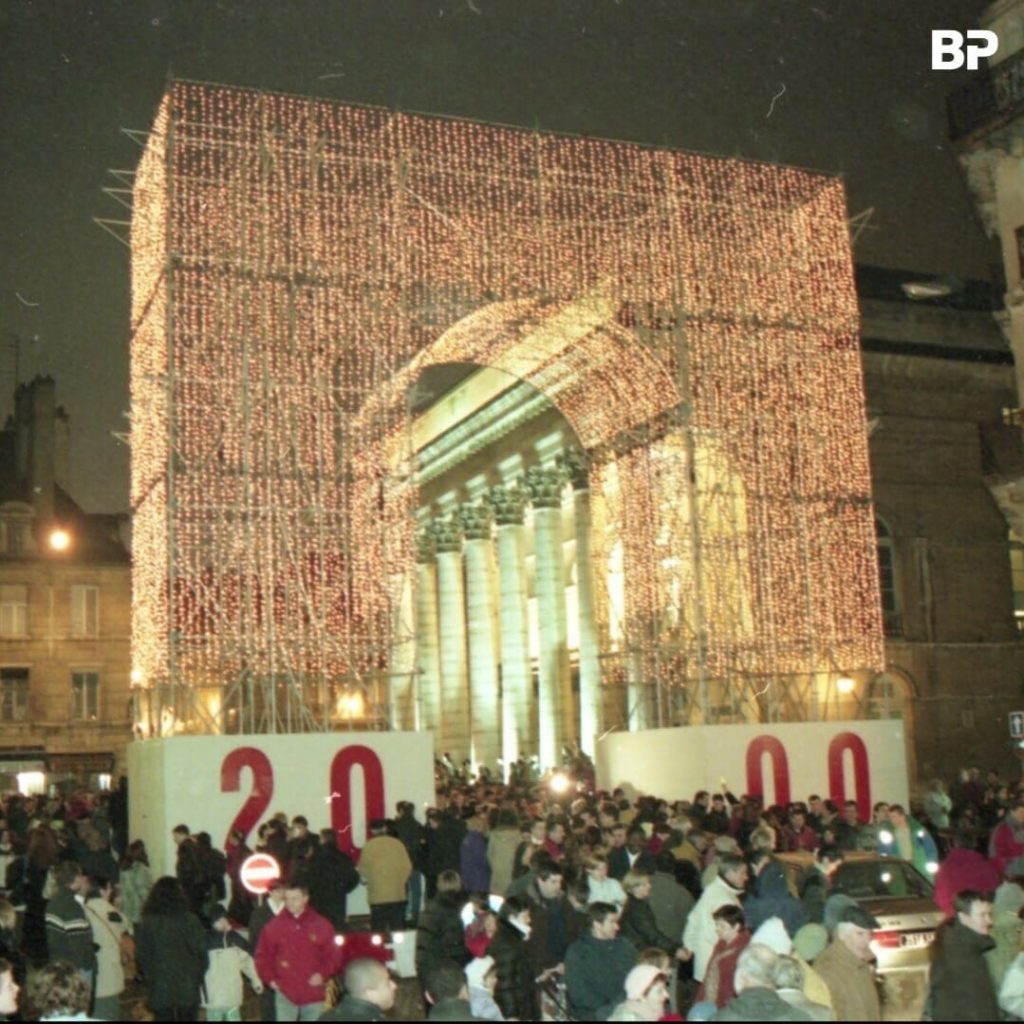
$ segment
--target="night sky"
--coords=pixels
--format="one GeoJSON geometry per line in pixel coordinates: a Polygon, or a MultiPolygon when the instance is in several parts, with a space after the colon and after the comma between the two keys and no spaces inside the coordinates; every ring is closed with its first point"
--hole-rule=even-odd
{"type": "Polygon", "coordinates": [[[129,251],[93,224],[92,217],[128,217],[100,188],[117,185],[107,169],[134,168],[141,150],[121,129],[147,130],[169,75],[684,148],[799,165],[844,175],[851,215],[874,206],[873,228],[859,236],[857,260],[932,273],[986,278],[999,255],[982,233],[946,138],[945,97],[972,73],[930,71],[930,29],[975,27],[985,0],[404,0],[176,0],[40,2],[0,0],[0,289],[0,412],[9,411],[14,379],[14,337],[20,338],[20,378],[51,372],[72,422],[72,494],[90,511],[120,511],[128,508],[128,448],[112,436],[127,429],[129,251]]]}

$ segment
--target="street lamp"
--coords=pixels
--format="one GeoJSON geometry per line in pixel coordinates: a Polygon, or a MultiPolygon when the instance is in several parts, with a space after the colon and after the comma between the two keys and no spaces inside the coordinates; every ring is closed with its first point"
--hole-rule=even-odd
{"type": "Polygon", "coordinates": [[[845,695],[852,693],[855,688],[855,682],[851,677],[843,675],[836,681],[836,687],[838,692],[845,695]]]}
{"type": "Polygon", "coordinates": [[[48,543],[51,550],[60,553],[67,551],[71,545],[71,534],[66,530],[60,527],[56,527],[50,531],[48,538],[48,543]]]}

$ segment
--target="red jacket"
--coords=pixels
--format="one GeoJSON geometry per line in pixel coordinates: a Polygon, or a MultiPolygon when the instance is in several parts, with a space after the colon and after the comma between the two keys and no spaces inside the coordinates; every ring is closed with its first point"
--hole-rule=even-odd
{"type": "MultiPolygon", "coordinates": [[[[1009,815],[996,826],[991,835],[988,853],[991,860],[1001,875],[1007,875],[1013,862],[1024,856],[1024,842],[1019,837],[1019,833],[1023,830],[1014,827],[1015,823],[1009,815]]],[[[1014,872],[1018,869],[1015,864],[1014,872]]]]}
{"type": "Polygon", "coordinates": [[[298,918],[285,908],[261,930],[255,956],[256,968],[263,982],[268,986],[272,984],[293,1003],[301,1006],[324,1001],[326,981],[341,969],[342,961],[341,947],[336,944],[336,933],[329,921],[308,906],[298,918]],[[309,979],[315,974],[321,974],[321,985],[312,985],[309,979]]]}
{"type": "Polygon", "coordinates": [[[947,917],[953,917],[953,902],[957,893],[964,890],[971,890],[984,893],[993,891],[999,887],[1001,879],[997,868],[981,854],[969,849],[952,849],[946,858],[940,864],[935,880],[934,901],[947,917]]]}
{"type": "Polygon", "coordinates": [[[718,1008],[722,1008],[736,996],[735,975],[739,955],[750,943],[751,933],[744,928],[729,944],[720,938],[716,943],[705,971],[704,980],[699,987],[696,998],[696,1002],[713,1001],[718,1008]]]}

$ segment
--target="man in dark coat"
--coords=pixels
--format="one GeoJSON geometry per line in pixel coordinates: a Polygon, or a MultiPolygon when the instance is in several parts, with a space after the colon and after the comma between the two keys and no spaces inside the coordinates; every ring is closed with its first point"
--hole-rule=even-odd
{"type": "Polygon", "coordinates": [[[637,824],[628,829],[625,845],[611,848],[608,857],[608,870],[609,876],[621,881],[629,871],[634,869],[652,875],[657,867],[654,858],[647,850],[647,840],[645,830],[637,824]]]}
{"type": "Polygon", "coordinates": [[[537,868],[535,877],[527,891],[531,914],[531,929],[527,944],[527,951],[536,977],[547,974],[563,962],[569,946],[579,935],[578,918],[563,891],[563,873],[559,865],[547,861],[537,868]]]}
{"type": "Polygon", "coordinates": [[[782,865],[765,850],[756,855],[753,865],[754,877],[750,892],[743,904],[744,914],[748,929],[753,932],[770,917],[780,917],[791,938],[807,921],[807,914],[802,903],[790,893],[782,865]]]}
{"type": "Polygon", "coordinates": [[[77,861],[60,861],[53,869],[54,878],[57,886],[55,894],[47,901],[45,915],[47,941],[50,959],[66,961],[72,965],[91,981],[96,969],[96,958],[91,926],[82,905],[76,897],[84,897],[88,891],[88,880],[77,861]]]}
{"type": "Polygon", "coordinates": [[[470,1007],[468,988],[464,971],[456,965],[451,963],[439,964],[427,977],[425,984],[425,994],[430,1008],[426,1019],[433,1021],[466,1021],[475,1020],[470,1007]]]}
{"type": "Polygon", "coordinates": [[[386,968],[380,961],[370,958],[359,958],[346,965],[343,977],[345,995],[335,1006],[320,1016],[320,1021],[381,1021],[386,1019],[385,1013],[394,1006],[397,985],[386,968]]]}
{"type": "Polygon", "coordinates": [[[347,914],[347,895],[359,885],[359,875],[354,862],[347,854],[338,848],[335,833],[330,828],[321,831],[321,838],[308,861],[297,863],[294,877],[298,880],[305,878],[309,887],[310,901],[315,910],[330,921],[337,931],[341,932],[345,929],[347,914]]]}
{"type": "Polygon", "coordinates": [[[932,1021],[985,1021],[998,1019],[1000,1015],[997,998],[984,954],[995,947],[995,941],[991,938],[992,920],[992,904],[990,895],[966,889],[954,898],[955,919],[941,927],[936,937],[930,974],[929,997],[932,1021]]]}
{"type": "Polygon", "coordinates": [[[633,944],[618,935],[619,925],[618,913],[614,905],[595,901],[588,909],[589,932],[570,945],[565,958],[565,978],[570,1010],[576,1020],[606,1020],[618,1004],[622,1001],[626,976],[636,963],[637,952],[633,944]]]}
{"type": "Polygon", "coordinates": [[[429,900],[435,895],[438,876],[445,870],[460,871],[461,844],[466,832],[465,823],[450,814],[432,809],[427,816],[427,832],[424,856],[424,873],[426,881],[426,896],[429,900]]]}

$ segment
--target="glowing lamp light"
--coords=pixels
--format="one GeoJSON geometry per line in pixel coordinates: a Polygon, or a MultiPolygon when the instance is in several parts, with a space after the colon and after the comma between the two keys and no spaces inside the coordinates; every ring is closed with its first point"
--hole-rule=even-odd
{"type": "Polygon", "coordinates": [[[51,549],[56,552],[63,552],[68,550],[71,545],[71,536],[69,532],[62,528],[55,528],[50,533],[48,539],[48,543],[51,549]]]}
{"type": "Polygon", "coordinates": [[[340,947],[344,945],[344,936],[340,935],[336,935],[335,940],[335,944],[340,947]]]}
{"type": "Polygon", "coordinates": [[[836,685],[837,691],[842,694],[851,694],[855,688],[855,682],[850,676],[842,676],[837,680],[836,685]]]}
{"type": "Polygon", "coordinates": [[[383,941],[382,937],[380,935],[374,934],[371,939],[371,944],[378,947],[382,945],[383,941]]]}
{"type": "Polygon", "coordinates": [[[932,875],[936,874],[939,866],[937,862],[930,861],[926,865],[926,869],[929,874],[932,875]]]}
{"type": "Polygon", "coordinates": [[[894,837],[893,833],[887,830],[879,830],[878,836],[880,843],[888,845],[894,842],[894,837]]]}
{"type": "Polygon", "coordinates": [[[564,773],[556,772],[552,777],[549,783],[549,787],[552,792],[559,795],[567,792],[570,787],[570,780],[564,773]]]}

